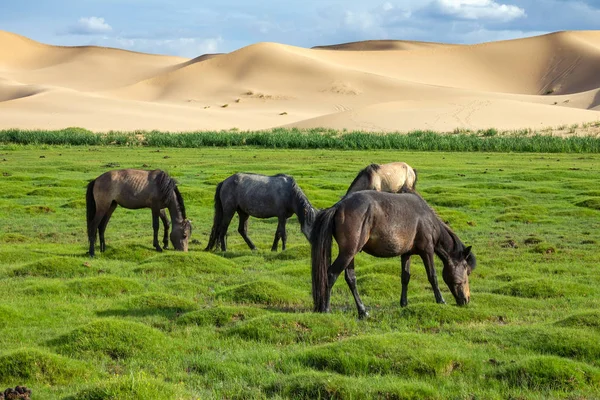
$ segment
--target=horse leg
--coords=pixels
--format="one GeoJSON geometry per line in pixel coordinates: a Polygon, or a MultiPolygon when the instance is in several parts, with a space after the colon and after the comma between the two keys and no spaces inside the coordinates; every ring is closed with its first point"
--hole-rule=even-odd
{"type": "Polygon", "coordinates": [[[278,224],[275,235],[274,241],[272,247],[271,251],[277,251],[278,244],[280,237],[282,240],[282,250],[285,250],[285,244],[286,238],[284,238],[285,234],[285,227],[286,221],[285,217],[279,217],[278,220],[278,224]]]}
{"type": "Polygon", "coordinates": [[[401,274],[402,289],[401,296],[401,302],[400,300],[401,307],[407,307],[407,290],[410,279],[410,260],[411,254],[405,254],[401,256],[401,265],[402,269],[401,274]]]}
{"type": "Polygon", "coordinates": [[[168,242],[169,235],[168,237],[169,232],[170,222],[168,218],[164,209],[161,209],[159,215],[159,216],[163,223],[164,229],[163,244],[163,248],[167,250],[169,240],[168,242]]]}
{"type": "Polygon", "coordinates": [[[162,248],[161,248],[158,240],[159,222],[160,209],[152,209],[152,215],[153,237],[153,245],[158,252],[162,252],[162,248]]]}
{"type": "Polygon", "coordinates": [[[353,258],[345,270],[345,279],[351,291],[355,301],[358,311],[359,319],[362,319],[369,316],[364,305],[361,300],[356,287],[356,278],[354,268],[354,259],[353,258]]]}
{"type": "Polygon", "coordinates": [[[226,251],[226,236],[229,225],[234,215],[235,211],[236,210],[225,210],[228,212],[224,212],[220,227],[219,228],[219,238],[218,238],[221,245],[221,249],[222,251],[226,251]]]}
{"type": "Polygon", "coordinates": [[[238,231],[244,240],[251,250],[256,250],[256,247],[247,235],[248,225],[249,214],[246,213],[240,210],[238,210],[239,222],[238,231]]]}
{"type": "Polygon", "coordinates": [[[286,224],[287,220],[284,218],[282,221],[281,235],[282,245],[282,251],[286,249],[287,236],[286,229],[286,224]]]}
{"type": "Polygon", "coordinates": [[[89,243],[89,253],[90,257],[95,257],[95,245],[97,234],[98,229],[105,215],[106,211],[102,209],[97,206],[96,211],[94,218],[91,223],[91,229],[93,233],[90,238],[89,243]]]}
{"type": "Polygon", "coordinates": [[[113,213],[117,206],[117,202],[112,202],[110,207],[101,221],[98,228],[99,233],[100,245],[100,252],[104,252],[106,248],[105,241],[105,231],[108,223],[113,213]]]}
{"type": "MultiPolygon", "coordinates": [[[[345,253],[340,249],[338,256],[328,269],[328,284],[326,300],[326,312],[330,312],[330,304],[331,292],[332,288],[340,274],[343,271],[353,262],[354,258],[354,254],[345,253]]],[[[360,308],[359,310],[359,317],[360,315],[360,308]]]]}
{"type": "Polygon", "coordinates": [[[433,252],[428,252],[421,256],[425,266],[428,278],[433,290],[436,301],[439,304],[444,304],[446,303],[439,288],[437,280],[436,272],[434,266],[433,252]]]}

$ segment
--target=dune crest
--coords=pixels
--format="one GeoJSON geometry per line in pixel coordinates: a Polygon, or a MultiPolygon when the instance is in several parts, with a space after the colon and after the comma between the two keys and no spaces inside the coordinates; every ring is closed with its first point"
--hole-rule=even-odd
{"type": "Polygon", "coordinates": [[[119,49],[90,46],[68,47],[43,44],[13,33],[0,31],[0,128],[46,129],[79,126],[98,131],[114,130],[159,129],[168,131],[237,129],[266,129],[280,126],[309,127],[375,131],[405,131],[427,129],[449,132],[457,129],[539,129],[568,124],[600,121],[600,31],[568,31],[521,39],[465,45],[394,40],[373,40],[303,48],[277,43],[255,43],[232,52],[200,55],[193,59],[133,52],[119,49]]]}

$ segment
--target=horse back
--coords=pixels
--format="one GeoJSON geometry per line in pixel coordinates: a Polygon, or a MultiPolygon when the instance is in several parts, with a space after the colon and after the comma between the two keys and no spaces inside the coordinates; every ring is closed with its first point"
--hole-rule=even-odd
{"type": "Polygon", "coordinates": [[[415,181],[415,175],[413,170],[406,162],[392,162],[394,163],[382,164],[374,177],[374,183],[377,188],[376,190],[393,193],[399,193],[403,186],[413,189],[415,181]]]}
{"type": "Polygon", "coordinates": [[[436,231],[435,214],[418,195],[410,193],[399,194],[374,191],[361,191],[352,195],[340,202],[341,217],[336,220],[336,231],[357,232],[368,233],[368,237],[365,241],[363,250],[369,254],[381,257],[392,257],[420,249],[422,243],[431,242],[423,239],[437,237],[436,231]]]}
{"type": "Polygon", "coordinates": [[[158,179],[164,172],[160,170],[149,171],[133,169],[110,170],[97,177],[94,189],[94,196],[98,204],[109,204],[115,202],[123,207],[132,209],[152,207],[158,203],[162,204],[158,179]]]}
{"type": "Polygon", "coordinates": [[[292,188],[295,180],[290,176],[283,174],[278,174],[274,176],[260,175],[262,174],[237,173],[226,179],[223,183],[220,196],[223,205],[233,209],[239,209],[248,214],[260,218],[268,218],[278,216],[289,216],[293,213],[292,202],[292,188]]]}

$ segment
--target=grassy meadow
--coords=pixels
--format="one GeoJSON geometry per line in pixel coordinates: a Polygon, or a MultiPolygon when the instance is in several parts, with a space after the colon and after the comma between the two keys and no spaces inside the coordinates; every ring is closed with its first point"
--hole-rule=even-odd
{"type": "Polygon", "coordinates": [[[24,384],[33,389],[33,399],[353,398],[422,399],[600,399],[600,154],[318,150],[264,149],[243,146],[232,148],[197,148],[93,146],[22,145],[13,143],[0,146],[0,389],[24,384]],[[316,208],[327,208],[339,200],[358,171],[371,162],[406,161],[419,171],[418,191],[474,252],[479,262],[471,277],[471,305],[458,308],[441,278],[441,261],[435,258],[441,288],[448,305],[436,304],[421,261],[414,256],[407,308],[400,308],[400,258],[380,259],[359,253],[356,260],[357,287],[371,316],[359,322],[352,296],[343,278],[337,281],[332,298],[332,314],[311,313],[310,249],[294,216],[288,223],[288,250],[270,252],[277,221],[250,218],[249,235],[259,249],[252,253],[237,232],[237,217],[231,222],[227,253],[204,253],[213,218],[213,197],[216,184],[237,171],[292,174],[316,208]],[[106,232],[107,251],[92,259],[86,256],[85,187],[88,181],[113,168],[164,169],[177,179],[194,227],[189,253],[153,250],[150,210],[116,210],[106,232]]]}

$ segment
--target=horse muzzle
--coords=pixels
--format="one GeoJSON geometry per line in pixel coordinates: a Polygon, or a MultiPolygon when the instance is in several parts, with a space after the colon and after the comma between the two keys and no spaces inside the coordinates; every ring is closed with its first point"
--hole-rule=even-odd
{"type": "Polygon", "coordinates": [[[463,306],[469,303],[470,301],[470,296],[457,296],[456,299],[457,305],[462,306],[463,306]]]}

